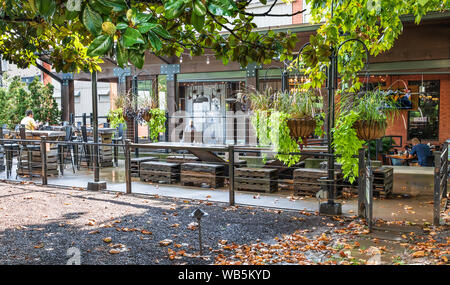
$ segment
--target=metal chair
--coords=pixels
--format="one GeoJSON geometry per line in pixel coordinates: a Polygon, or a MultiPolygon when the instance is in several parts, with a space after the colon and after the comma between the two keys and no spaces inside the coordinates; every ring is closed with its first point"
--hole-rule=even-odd
{"type": "MultiPolygon", "coordinates": [[[[112,140],[113,144],[123,143],[123,140],[124,126],[121,122],[117,128],[116,127],[117,131],[113,139],[112,140]]],[[[113,156],[115,166],[118,166],[118,146],[114,146],[114,152],[113,150],[114,158],[113,156]]]]}
{"type": "MultiPolygon", "coordinates": [[[[86,145],[83,145],[81,148],[81,155],[79,156],[79,160],[78,169],[79,169],[82,161],[84,158],[87,163],[88,168],[90,168],[91,164],[91,155],[90,147],[86,145]]],[[[82,127],[81,125],[81,142],[93,142],[93,140],[89,140],[87,134],[87,128],[84,124],[82,127]]]]}
{"type": "MultiPolygon", "coordinates": [[[[60,161],[60,171],[62,175],[64,174],[65,160],[65,156],[64,156],[66,148],[67,148],[68,153],[70,156],[73,172],[74,173],[75,173],[75,169],[74,156],[72,153],[73,149],[73,145],[72,144],[61,142],[63,143],[58,143],[58,149],[60,161]]],[[[66,133],[64,142],[68,142],[72,141],[72,135],[73,137],[72,130],[72,126],[67,125],[69,126],[65,126],[65,131],[66,133]]]]}
{"type": "Polygon", "coordinates": [[[21,140],[22,140],[19,144],[18,165],[16,173],[16,180],[18,176],[18,171],[20,167],[24,171],[24,167],[22,159],[23,152],[26,151],[27,155],[27,167],[30,180],[32,180],[33,176],[32,169],[32,152],[35,151],[40,151],[40,145],[28,144],[23,140],[26,140],[26,130],[24,125],[20,125],[19,130],[19,135],[21,140]]]}
{"type": "MultiPolygon", "coordinates": [[[[19,145],[16,143],[5,143],[2,139],[1,144],[2,148],[5,154],[6,164],[6,171],[7,179],[9,179],[11,175],[12,171],[13,160],[14,152],[19,150],[19,145]]],[[[3,129],[4,128],[8,127],[4,125],[2,129],[1,127],[0,130],[0,138],[4,139],[3,129]]]]}

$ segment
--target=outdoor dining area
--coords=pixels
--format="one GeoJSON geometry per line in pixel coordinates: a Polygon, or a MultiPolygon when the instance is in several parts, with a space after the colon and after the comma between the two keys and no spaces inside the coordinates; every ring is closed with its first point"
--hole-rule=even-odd
{"type": "MultiPolygon", "coordinates": [[[[93,165],[93,152],[92,145],[85,145],[82,143],[89,143],[93,142],[93,127],[79,122],[77,124],[65,122],[61,125],[47,126],[41,126],[37,129],[33,130],[28,130],[25,125],[17,125],[12,131],[5,125],[0,128],[1,147],[1,151],[3,155],[4,167],[8,179],[11,177],[14,160],[16,163],[16,175],[14,179],[21,177],[27,177],[31,179],[34,177],[41,177],[42,173],[42,149],[41,142],[45,139],[45,162],[47,175],[52,176],[64,175],[65,168],[70,165],[71,171],[74,173],[82,168],[92,169],[93,165]]],[[[123,127],[113,128],[109,128],[107,123],[98,128],[99,138],[99,143],[107,144],[120,143],[122,139],[123,127]]],[[[106,146],[100,146],[98,155],[100,167],[111,167],[117,165],[119,152],[118,147],[106,146]]]]}

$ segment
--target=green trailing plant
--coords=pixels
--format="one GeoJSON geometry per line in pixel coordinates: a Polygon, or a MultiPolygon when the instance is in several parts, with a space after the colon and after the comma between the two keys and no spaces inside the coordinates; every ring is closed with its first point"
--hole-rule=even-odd
{"type": "Polygon", "coordinates": [[[253,111],[253,115],[251,119],[259,141],[259,144],[264,146],[271,145],[277,153],[276,158],[285,163],[286,165],[291,166],[300,160],[300,155],[288,155],[288,153],[297,152],[302,141],[300,137],[297,142],[291,135],[291,131],[288,125],[289,119],[302,119],[306,118],[314,120],[317,113],[321,106],[317,102],[313,91],[309,91],[275,92],[274,94],[270,88],[262,92],[257,92],[250,94],[251,106],[253,111]]]}
{"type": "Polygon", "coordinates": [[[123,124],[125,128],[126,127],[126,123],[124,118],[123,117],[123,112],[122,108],[118,108],[114,110],[109,110],[107,117],[110,124],[111,128],[116,128],[120,125],[118,124],[123,124]]]}
{"type": "Polygon", "coordinates": [[[335,154],[338,155],[337,162],[342,164],[342,171],[345,179],[347,179],[352,184],[358,176],[358,158],[353,156],[358,154],[358,150],[364,146],[364,142],[357,137],[356,131],[353,127],[354,123],[359,118],[359,114],[355,110],[351,110],[344,115],[340,115],[337,119],[335,128],[333,128],[333,146],[335,150],[335,154]]]}
{"type": "Polygon", "coordinates": [[[277,153],[276,158],[283,162],[288,166],[291,166],[300,161],[300,155],[289,155],[287,153],[298,152],[299,147],[296,141],[291,137],[289,128],[287,124],[287,120],[291,117],[288,113],[278,111],[274,111],[271,115],[269,121],[269,125],[270,131],[269,133],[270,139],[274,148],[277,153]]]}
{"type": "Polygon", "coordinates": [[[379,91],[369,91],[358,94],[343,94],[339,103],[339,111],[336,121],[336,125],[333,129],[333,146],[338,157],[337,162],[342,164],[342,170],[345,178],[352,183],[358,176],[358,158],[354,157],[358,154],[358,150],[364,146],[366,142],[358,138],[357,133],[354,127],[356,122],[360,120],[368,122],[369,127],[371,123],[379,122],[385,129],[387,125],[387,121],[392,120],[397,111],[395,103],[387,93],[379,91]]]}
{"type": "Polygon", "coordinates": [[[165,111],[160,109],[151,109],[150,111],[151,117],[149,121],[147,123],[149,127],[150,131],[150,132],[149,136],[152,141],[158,141],[158,138],[160,133],[164,133],[166,129],[165,126],[166,118],[165,111]]]}
{"type": "Polygon", "coordinates": [[[259,145],[262,146],[267,146],[271,144],[271,141],[269,135],[269,122],[270,114],[268,110],[255,110],[253,116],[251,117],[251,121],[256,133],[258,140],[259,145]]]}

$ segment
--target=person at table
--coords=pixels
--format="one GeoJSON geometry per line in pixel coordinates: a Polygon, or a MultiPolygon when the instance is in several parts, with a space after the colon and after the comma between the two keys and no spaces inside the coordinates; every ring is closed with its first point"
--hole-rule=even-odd
{"type": "Polygon", "coordinates": [[[413,146],[412,149],[409,154],[409,158],[417,157],[417,160],[420,166],[424,167],[425,166],[432,166],[429,162],[429,158],[427,158],[432,156],[432,154],[429,146],[425,144],[422,144],[418,138],[413,138],[412,141],[413,146]]]}
{"type": "Polygon", "coordinates": [[[25,113],[25,117],[22,119],[20,123],[21,125],[25,125],[25,129],[28,130],[34,130],[38,128],[38,124],[36,122],[33,117],[33,111],[31,110],[27,110],[25,113]]]}

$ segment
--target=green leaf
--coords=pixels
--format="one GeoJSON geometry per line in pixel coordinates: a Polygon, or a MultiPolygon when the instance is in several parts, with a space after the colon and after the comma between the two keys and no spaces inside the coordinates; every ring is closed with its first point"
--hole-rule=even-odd
{"type": "Polygon", "coordinates": [[[231,16],[233,12],[236,8],[235,3],[229,0],[210,0],[208,6],[209,11],[213,14],[217,16],[231,16]]]}
{"type": "Polygon", "coordinates": [[[148,36],[148,38],[153,48],[158,51],[162,48],[162,43],[158,36],[153,31],[149,31],[148,36]]]}
{"type": "Polygon", "coordinates": [[[161,25],[159,25],[152,29],[152,31],[153,31],[161,37],[167,39],[173,38],[172,37],[169,33],[169,32],[164,29],[161,25]]]}
{"type": "Polygon", "coordinates": [[[101,14],[108,15],[109,15],[112,9],[112,7],[107,6],[103,5],[101,1],[97,0],[89,0],[89,5],[97,12],[101,14]]]}
{"type": "Polygon", "coordinates": [[[90,45],[87,50],[87,55],[91,57],[97,56],[101,56],[103,55],[110,50],[113,44],[113,40],[111,36],[105,35],[101,35],[97,37],[96,37],[90,45]]]}
{"type": "Polygon", "coordinates": [[[56,8],[56,4],[54,0],[36,0],[35,3],[37,9],[40,15],[46,19],[50,18],[55,12],[56,8]]]}
{"type": "Polygon", "coordinates": [[[115,12],[118,12],[126,10],[127,6],[124,0],[98,0],[102,5],[107,6],[113,8],[114,13],[115,12]]]}
{"type": "Polygon", "coordinates": [[[96,12],[91,8],[89,4],[87,4],[84,9],[83,11],[83,15],[82,20],[84,25],[88,31],[92,34],[96,36],[100,34],[102,31],[102,18],[100,14],[96,12]]]}
{"type": "Polygon", "coordinates": [[[140,69],[142,69],[144,63],[145,57],[145,53],[135,50],[130,50],[129,53],[129,59],[132,64],[136,67],[140,69]]]}
{"type": "Polygon", "coordinates": [[[120,41],[119,40],[116,46],[116,52],[117,62],[120,67],[125,67],[128,61],[128,50],[124,48],[120,41]]]}
{"type": "Polygon", "coordinates": [[[150,14],[141,13],[137,13],[134,18],[134,20],[137,26],[139,24],[148,22],[153,16],[150,14]]]}
{"type": "Polygon", "coordinates": [[[125,48],[131,47],[136,44],[144,44],[145,42],[141,34],[138,30],[128,27],[125,32],[123,36],[124,46],[125,48]]]}
{"type": "Polygon", "coordinates": [[[203,29],[205,20],[205,15],[201,16],[196,15],[198,14],[192,13],[191,18],[191,23],[198,32],[199,32],[203,29]]]}
{"type": "Polygon", "coordinates": [[[77,18],[80,12],[78,11],[72,11],[66,10],[65,12],[65,16],[67,20],[72,20],[76,18],[76,16],[77,18]]]}
{"type": "Polygon", "coordinates": [[[173,19],[181,15],[184,11],[184,4],[183,0],[170,0],[172,1],[167,1],[165,4],[165,15],[167,19],[173,19]]]}
{"type": "Polygon", "coordinates": [[[121,22],[117,24],[116,27],[117,30],[122,30],[128,28],[128,24],[126,23],[121,22]]]}
{"type": "Polygon", "coordinates": [[[199,0],[195,0],[193,4],[193,12],[198,16],[204,16],[206,13],[206,8],[204,4],[199,0]]]}
{"type": "Polygon", "coordinates": [[[137,26],[137,27],[140,33],[142,34],[146,33],[150,30],[156,27],[157,25],[158,27],[158,24],[150,23],[143,23],[137,26]]]}

